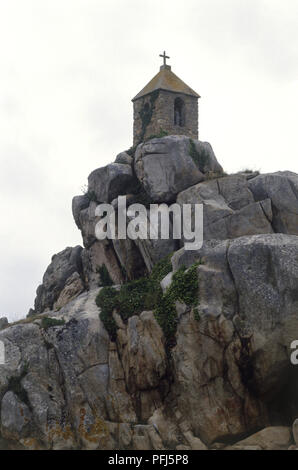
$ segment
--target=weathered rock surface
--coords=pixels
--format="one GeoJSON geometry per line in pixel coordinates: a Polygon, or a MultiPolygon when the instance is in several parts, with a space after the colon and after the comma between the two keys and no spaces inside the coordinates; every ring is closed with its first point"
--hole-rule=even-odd
{"type": "Polygon", "coordinates": [[[275,232],[285,233],[297,235],[298,233],[298,174],[286,171],[269,174],[260,175],[248,182],[250,191],[252,192],[256,201],[261,201],[267,198],[271,199],[273,210],[273,220],[272,222],[275,232]]]}
{"type": "Polygon", "coordinates": [[[148,270],[145,264],[144,259],[141,254],[139,249],[134,241],[128,238],[124,239],[115,239],[112,241],[114,250],[119,261],[125,273],[127,280],[130,280],[141,277],[147,274],[148,270]]]}
{"type": "Polygon", "coordinates": [[[82,224],[80,220],[80,214],[82,210],[87,209],[90,203],[90,199],[85,195],[78,195],[80,196],[75,196],[72,201],[72,212],[75,222],[79,229],[81,229],[82,225],[82,224]]]}
{"type": "MultiPolygon", "coordinates": [[[[134,160],[135,172],[152,201],[164,202],[177,200],[177,204],[203,204],[204,222],[204,240],[225,240],[250,235],[280,232],[290,234],[297,234],[298,218],[296,212],[297,202],[295,190],[297,175],[287,172],[265,175],[254,173],[243,173],[200,181],[211,175],[221,175],[222,171],[209,144],[193,141],[196,151],[204,154],[204,175],[190,156],[190,142],[188,138],[179,136],[168,136],[160,139],[154,139],[138,146],[134,160]],[[284,181],[283,192],[279,189],[284,181]],[[287,202],[280,201],[284,196],[287,202]]],[[[76,196],[73,200],[73,213],[75,221],[82,233],[83,243],[86,249],[83,254],[85,269],[84,278],[87,287],[94,285],[98,277],[96,271],[98,266],[105,264],[115,282],[121,282],[125,271],[125,279],[134,279],[146,274],[160,258],[179,248],[179,241],[170,239],[166,240],[156,239],[112,240],[113,249],[108,248],[109,256],[104,256],[107,244],[96,239],[95,227],[100,218],[95,217],[96,203],[91,197],[106,201],[111,200],[116,211],[116,227],[117,225],[117,195],[128,194],[127,205],[139,200],[138,195],[129,193],[132,189],[141,190],[134,184],[127,184],[123,175],[131,174],[131,157],[124,151],[116,157],[118,163],[96,170],[88,177],[90,182],[88,196],[76,196]],[[112,191],[110,195],[95,196],[95,186],[102,191],[112,191]],[[122,272],[122,276],[118,273],[117,264],[122,272]],[[96,263],[92,260],[96,251],[96,263]]]]}
{"type": "Polygon", "coordinates": [[[121,152],[121,153],[117,155],[115,162],[116,163],[132,165],[133,161],[133,158],[126,152],[121,152]]]}
{"type": "MultiPolygon", "coordinates": [[[[298,337],[298,324],[295,300],[298,287],[298,237],[279,234],[268,234],[207,243],[200,251],[187,253],[183,248],[172,257],[175,269],[181,264],[190,265],[200,258],[203,264],[198,264],[198,316],[190,309],[180,311],[175,344],[169,357],[163,333],[151,312],[144,312],[138,316],[132,316],[126,325],[115,311],[114,316],[118,327],[116,343],[111,342],[99,318],[95,299],[98,289],[83,293],[56,312],[48,312],[44,315],[65,319],[65,324],[44,329],[39,319],[9,327],[0,332],[0,338],[7,348],[7,363],[1,367],[0,390],[2,412],[1,433],[4,440],[13,440],[16,446],[59,449],[68,448],[99,449],[173,449],[177,448],[204,449],[215,443],[237,442],[239,436],[251,434],[261,427],[269,428],[231,447],[250,449],[288,448],[292,443],[289,428],[271,427],[271,421],[284,420],[287,415],[291,422],[298,414],[297,402],[291,391],[296,390],[297,380],[291,373],[290,352],[291,341],[298,337]],[[15,388],[11,377],[17,377],[21,386],[15,388]]],[[[173,276],[169,275],[166,285],[170,285],[173,276]]]]}
{"type": "Polygon", "coordinates": [[[73,215],[75,219],[77,225],[80,230],[82,235],[83,243],[86,248],[90,248],[92,244],[96,242],[97,240],[95,233],[95,228],[97,223],[100,219],[100,217],[96,216],[95,213],[97,205],[96,201],[89,201],[89,203],[86,207],[79,209],[75,202],[76,198],[81,196],[76,196],[73,200],[73,215]]]}
{"type": "Polygon", "coordinates": [[[4,324],[0,339],[4,343],[6,363],[0,366],[0,448],[63,449],[190,449],[223,448],[255,450],[297,448],[298,379],[290,360],[292,341],[298,339],[298,176],[289,172],[260,175],[246,172],[225,177],[209,144],[177,136],[168,136],[140,144],[133,158],[125,152],[117,155],[116,162],[91,172],[87,194],[73,198],[72,210],[75,222],[82,233],[84,247],[68,248],[54,256],[37,291],[35,309],[29,318],[11,326],[4,324]],[[192,308],[176,299],[177,331],[170,346],[151,310],[134,315],[125,323],[117,309],[112,314],[117,330],[113,343],[100,320],[95,298],[99,290],[99,268],[105,265],[114,285],[149,274],[156,262],[173,251],[172,271],[161,280],[162,291],[167,292],[179,267],[189,268],[196,262],[198,286],[192,308]],[[95,208],[99,202],[112,202],[117,214],[117,195],[128,195],[129,202],[151,201],[184,204],[204,204],[204,244],[199,251],[186,251],[182,241],[153,239],[97,240],[95,236],[95,208]],[[42,321],[43,317],[51,317],[62,322],[42,321]]]}
{"type": "Polygon", "coordinates": [[[31,448],[33,442],[38,448],[52,448],[56,449],[73,448],[132,448],[135,437],[142,436],[148,441],[148,448],[152,448],[152,441],[160,444],[160,439],[155,429],[147,424],[140,432],[136,413],[137,407],[135,401],[138,391],[144,389],[142,404],[145,413],[156,405],[150,395],[159,384],[159,379],[164,373],[164,362],[165,356],[162,347],[162,335],[150,312],[134,319],[140,325],[135,328],[132,318],[126,335],[130,345],[127,349],[122,336],[123,355],[129,354],[128,368],[124,369],[115,343],[110,342],[108,335],[100,322],[95,299],[98,289],[81,295],[59,311],[59,318],[64,317],[65,325],[43,329],[39,320],[10,327],[2,332],[0,337],[7,349],[7,363],[1,367],[0,396],[2,397],[1,434],[4,439],[12,439],[26,448],[31,448]],[[151,357],[151,374],[147,375],[144,366],[151,357]],[[134,392],[131,396],[126,390],[126,376],[134,392]],[[145,354],[144,359],[134,351],[131,342],[145,354]],[[134,381],[135,373],[134,364],[142,374],[138,374],[138,382],[134,381]],[[14,382],[10,382],[10,377],[15,377],[14,382]],[[144,338],[139,335],[145,332],[144,338]],[[14,393],[9,387],[15,388],[14,393]],[[148,385],[150,392],[146,390],[148,385]]]}
{"type": "Polygon", "coordinates": [[[211,145],[207,142],[204,142],[196,140],[192,140],[196,153],[198,157],[198,164],[200,171],[204,174],[210,174],[219,176],[223,173],[223,169],[217,160],[211,145]]]}
{"type": "Polygon", "coordinates": [[[148,142],[139,145],[136,152],[134,165],[136,174],[138,178],[151,198],[156,202],[167,202],[174,201],[177,194],[184,189],[195,184],[204,179],[204,175],[191,157],[189,152],[189,138],[181,136],[168,136],[158,139],[153,139],[148,142]]]}
{"type": "Polygon", "coordinates": [[[292,441],[291,431],[289,427],[275,426],[277,427],[268,427],[245,439],[230,447],[226,448],[226,450],[287,450],[292,441]]]}
{"type": "Polygon", "coordinates": [[[0,330],[4,328],[8,325],[8,321],[7,317],[1,317],[0,320],[0,330]]]}
{"type": "Polygon", "coordinates": [[[113,163],[93,171],[88,178],[88,190],[90,193],[95,195],[97,202],[110,202],[119,195],[129,194],[136,186],[137,182],[133,174],[131,166],[127,164],[117,163],[113,163]]]}
{"type": "Polygon", "coordinates": [[[29,409],[13,392],[9,391],[4,396],[2,400],[1,407],[1,432],[3,437],[11,440],[16,439],[20,436],[26,437],[30,431],[30,422],[32,418],[31,413],[29,409]]]}
{"type": "Polygon", "coordinates": [[[61,291],[57,300],[52,307],[56,310],[58,310],[65,305],[71,300],[77,296],[85,290],[85,286],[78,272],[74,272],[66,281],[63,290],[61,291]]]}
{"type": "Polygon", "coordinates": [[[41,313],[47,310],[51,310],[66,286],[68,287],[68,294],[64,293],[63,295],[69,300],[81,292],[83,288],[83,284],[81,280],[82,274],[82,262],[81,257],[82,247],[78,246],[73,248],[67,248],[61,252],[53,256],[51,263],[48,267],[44,275],[42,284],[38,287],[35,302],[35,313],[41,313]],[[74,283],[71,288],[70,286],[72,282],[74,283]],[[72,291],[72,296],[69,295],[72,291]]]}
{"type": "Polygon", "coordinates": [[[113,282],[116,284],[120,284],[124,279],[124,275],[121,269],[120,264],[114,251],[112,243],[107,240],[102,241],[97,241],[91,245],[89,249],[84,249],[82,252],[82,260],[84,280],[88,288],[99,287],[100,278],[98,270],[102,265],[105,265],[113,282]]]}
{"type": "MultiPolygon", "coordinates": [[[[171,235],[172,231],[172,225],[169,221],[169,238],[162,239],[159,235],[155,240],[150,233],[151,228],[150,225],[150,218],[147,210],[147,218],[145,217],[144,223],[140,223],[140,228],[146,236],[143,238],[139,238],[133,241],[138,248],[148,271],[150,272],[155,264],[169,254],[176,250],[178,245],[177,240],[174,240],[171,235]]],[[[152,228],[157,232],[160,232],[162,221],[155,226],[153,224],[152,228]]],[[[129,224],[127,228],[127,232],[131,237],[132,233],[129,224]]]]}
{"type": "Polygon", "coordinates": [[[247,179],[243,176],[235,175],[214,180],[206,181],[189,188],[177,195],[177,202],[182,206],[185,204],[203,204],[204,228],[204,240],[219,239],[232,239],[246,235],[250,235],[266,233],[273,233],[271,199],[265,198],[259,202],[255,202],[252,194],[248,188],[248,184],[247,179]]]}
{"type": "Polygon", "coordinates": [[[183,316],[178,326],[177,345],[173,350],[173,355],[178,355],[175,361],[178,378],[179,397],[178,405],[183,415],[193,416],[192,426],[196,434],[207,441],[215,441],[228,435],[235,436],[248,431],[244,422],[250,422],[252,427],[266,426],[276,406],[281,414],[281,408],[288,406],[281,394],[287,389],[295,388],[295,381],[291,376],[291,366],[289,358],[289,346],[298,333],[295,298],[298,276],[297,237],[276,234],[241,238],[237,240],[211,243],[197,253],[186,252],[182,249],[174,255],[173,263],[176,269],[183,264],[187,266],[200,259],[204,263],[198,266],[199,290],[198,297],[199,301],[198,310],[200,322],[194,321],[190,314],[183,316]]]}

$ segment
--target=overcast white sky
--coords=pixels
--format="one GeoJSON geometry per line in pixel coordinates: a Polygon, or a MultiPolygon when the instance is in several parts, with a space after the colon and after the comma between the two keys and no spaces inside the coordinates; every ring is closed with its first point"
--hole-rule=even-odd
{"type": "Polygon", "coordinates": [[[68,246],[81,245],[81,237],[72,219],[71,202],[73,196],[80,193],[91,171],[114,160],[116,155],[132,145],[132,99],[159,70],[160,62],[158,55],[165,49],[171,57],[169,62],[177,75],[200,94],[200,139],[211,143],[219,161],[228,173],[249,167],[267,172],[289,169],[298,172],[297,106],[298,96],[298,0],[136,0],[0,0],[0,206],[1,220],[0,243],[0,316],[7,315],[12,319],[26,315],[34,300],[35,292],[52,255],[68,246]]]}

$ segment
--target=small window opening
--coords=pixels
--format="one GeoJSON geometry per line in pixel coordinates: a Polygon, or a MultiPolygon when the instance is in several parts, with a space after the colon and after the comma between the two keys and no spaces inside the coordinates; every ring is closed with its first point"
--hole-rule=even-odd
{"type": "Polygon", "coordinates": [[[180,98],[176,98],[174,102],[174,125],[182,127],[185,125],[185,120],[184,103],[182,99],[180,98]]]}

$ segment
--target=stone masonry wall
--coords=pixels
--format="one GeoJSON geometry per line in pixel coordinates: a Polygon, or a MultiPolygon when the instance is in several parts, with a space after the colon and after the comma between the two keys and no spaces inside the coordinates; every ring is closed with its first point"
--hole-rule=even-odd
{"type": "Polygon", "coordinates": [[[194,139],[198,139],[198,99],[192,96],[160,90],[140,98],[134,102],[134,146],[152,135],[158,135],[161,129],[171,135],[185,135],[194,139]],[[184,126],[174,125],[174,100],[179,97],[184,101],[185,111],[185,121],[184,126]],[[152,112],[151,120],[145,127],[145,133],[143,128],[144,115],[148,117],[152,112]],[[144,112],[147,106],[147,112],[144,112]]]}

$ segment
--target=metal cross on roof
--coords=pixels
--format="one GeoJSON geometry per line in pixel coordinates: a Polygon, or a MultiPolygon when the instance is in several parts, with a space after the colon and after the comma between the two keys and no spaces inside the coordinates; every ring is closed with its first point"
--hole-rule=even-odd
{"type": "Polygon", "coordinates": [[[164,53],[159,55],[159,56],[163,58],[163,64],[164,66],[168,64],[166,64],[166,59],[167,59],[171,58],[165,54],[167,53],[164,51],[164,53]]]}

